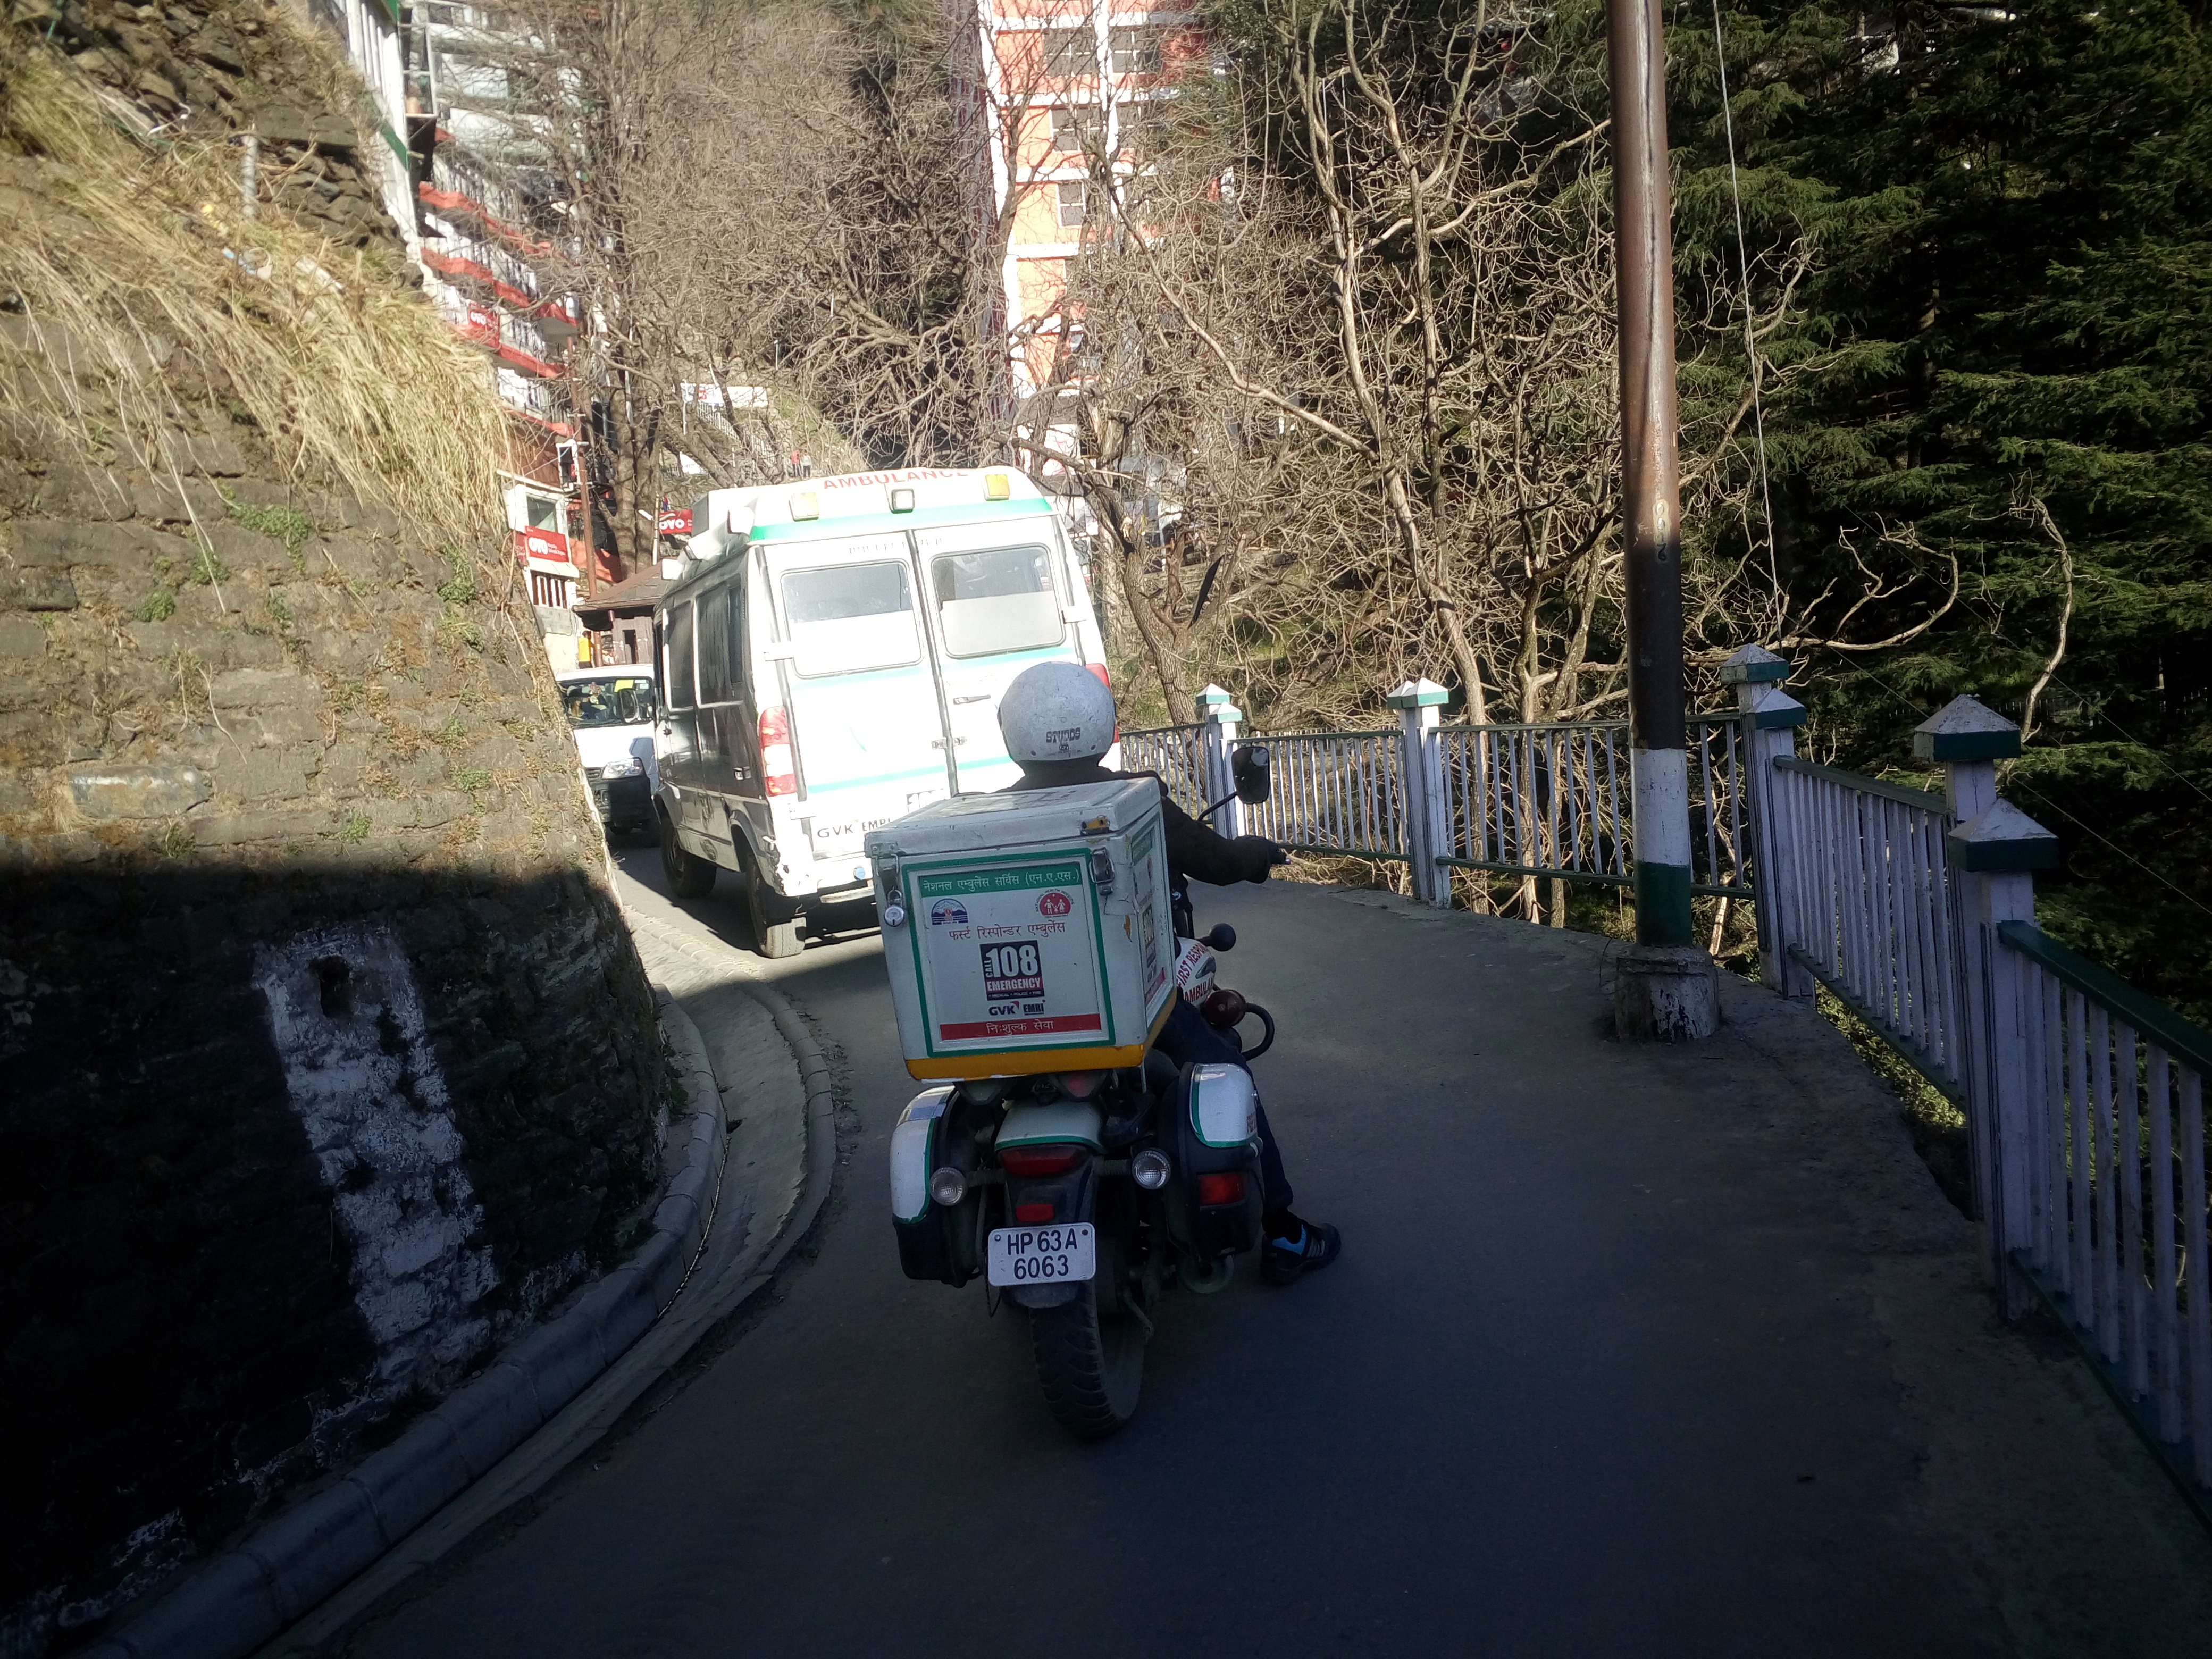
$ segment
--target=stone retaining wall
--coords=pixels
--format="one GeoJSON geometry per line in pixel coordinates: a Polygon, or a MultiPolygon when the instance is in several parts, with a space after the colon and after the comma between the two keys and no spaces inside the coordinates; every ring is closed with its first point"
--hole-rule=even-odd
{"type": "MultiPolygon", "coordinates": [[[[0,285],[0,1627],[3,1659],[78,1645],[129,1602],[383,1443],[637,1244],[665,1175],[662,1139],[673,1088],[526,591],[496,532],[476,547],[425,532],[380,504],[301,483],[231,396],[225,372],[140,331],[128,420],[91,349],[0,285]]],[[[347,178],[325,64],[258,5],[77,6],[47,14],[82,68],[160,114],[163,85],[213,103],[176,118],[228,122],[246,106],[302,111],[308,137],[276,178],[347,178]]],[[[58,196],[65,168],[0,152],[0,205],[82,238],[58,196]]]]}
{"type": "Polygon", "coordinates": [[[299,224],[342,247],[388,252],[396,271],[404,267],[404,242],[385,206],[376,145],[383,142],[365,118],[360,90],[303,37],[302,28],[273,0],[165,0],[161,5],[135,5],[122,0],[0,0],[12,21],[64,49],[78,69],[126,101],[121,111],[165,133],[224,139],[251,131],[261,139],[258,197],[299,224]]]}
{"type": "MultiPolygon", "coordinates": [[[[1,1651],[39,1652],[51,1635],[91,1632],[112,1608],[403,1424],[629,1244],[657,1185],[665,1081],[647,986],[605,882],[605,857],[526,597],[369,503],[298,492],[220,410],[166,432],[167,454],[87,459],[80,423],[37,405],[38,381],[16,375],[0,391],[0,1536],[1,1651]]],[[[0,316],[0,362],[64,362],[60,343],[0,316]]],[[[100,387],[76,385],[70,395],[96,410],[100,387]]]]}

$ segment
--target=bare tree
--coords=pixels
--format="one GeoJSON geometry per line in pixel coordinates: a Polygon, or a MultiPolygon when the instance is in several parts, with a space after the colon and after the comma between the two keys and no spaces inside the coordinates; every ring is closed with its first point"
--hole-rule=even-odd
{"type": "Polygon", "coordinates": [[[556,251],[547,276],[583,301],[586,323],[570,361],[573,399],[587,428],[594,473],[610,486],[615,550],[633,567],[650,555],[659,499],[683,489],[780,477],[794,448],[832,469],[892,459],[969,459],[978,432],[976,351],[963,333],[964,262],[942,75],[908,74],[898,57],[819,6],[731,7],[711,0],[508,0],[502,30],[486,47],[506,74],[517,152],[532,156],[540,219],[556,251]]]}
{"type": "MultiPolygon", "coordinates": [[[[1602,714],[1626,694],[1620,653],[1610,211],[1602,121],[1574,104],[1535,14],[1478,7],[1458,20],[1360,0],[1264,0],[1243,38],[1159,108],[1146,143],[1092,157],[1110,222],[1095,233],[1068,304],[1081,325],[1018,440],[1043,453],[1051,425],[1082,437],[1064,464],[1092,507],[1143,649],[1172,718],[1188,719],[1194,677],[1233,664],[1271,719],[1326,717],[1370,706],[1380,683],[1441,664],[1459,681],[1470,717],[1549,720],[1602,714]],[[1128,507],[1168,477],[1179,513],[1173,533],[1157,533],[1128,507]]],[[[1746,407],[1692,420],[1685,439],[1691,509],[1710,516],[1740,509],[1747,471],[1735,453],[1746,407]]],[[[1694,625],[1725,635],[1751,605],[1752,573],[1744,556],[1705,559],[1691,577],[1694,625]]],[[[1710,288],[1685,313],[1687,361],[1742,337],[1733,290],[1710,288]]],[[[1776,326],[1807,255],[1783,249],[1779,303],[1755,325],[1776,326]]]]}

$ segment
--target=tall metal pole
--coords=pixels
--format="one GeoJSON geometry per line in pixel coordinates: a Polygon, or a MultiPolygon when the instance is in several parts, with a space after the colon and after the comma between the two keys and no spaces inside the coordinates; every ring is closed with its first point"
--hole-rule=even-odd
{"type": "Polygon", "coordinates": [[[1680,947],[1692,945],[1691,870],[1684,705],[1674,315],[1662,42],[1659,0],[1607,0],[1617,237],[1620,380],[1622,419],[1623,477],[1637,940],[1639,945],[1680,947]]]}

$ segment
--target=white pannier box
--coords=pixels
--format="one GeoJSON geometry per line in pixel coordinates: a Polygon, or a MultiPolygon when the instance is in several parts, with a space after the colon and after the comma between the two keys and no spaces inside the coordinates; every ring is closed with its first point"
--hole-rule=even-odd
{"type": "Polygon", "coordinates": [[[1148,778],[1039,791],[967,796],[929,805],[866,837],[903,1054],[913,1077],[931,1080],[1137,1066],[1174,998],[1174,945],[1158,784],[1148,778]]]}

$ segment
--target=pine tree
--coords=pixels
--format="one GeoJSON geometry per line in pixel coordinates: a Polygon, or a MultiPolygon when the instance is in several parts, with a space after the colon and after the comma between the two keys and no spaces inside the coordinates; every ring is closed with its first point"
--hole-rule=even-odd
{"type": "MultiPolygon", "coordinates": [[[[1887,589],[1852,618],[1856,638],[1875,641],[1927,618],[1957,569],[1958,603],[1924,632],[1890,650],[1814,655],[1815,739],[1849,765],[1897,769],[1911,724],[1964,690],[2021,720],[2031,737],[2006,792],[2061,836],[2067,872],[2042,890],[2045,923],[2137,984],[2203,1014],[2212,1003],[2212,454],[2205,398],[2212,391],[2212,78],[2202,19],[2170,0],[2135,0],[2093,10],[2033,0],[2010,9],[1907,4],[1878,24],[1756,3],[1723,13],[1753,255],[1798,233],[1811,239],[1819,264],[1774,355],[1780,377],[1767,422],[1780,572],[1800,603],[1831,590],[1826,608],[1887,589]]],[[[1684,19],[1669,32],[1686,284],[1734,234],[1715,210],[1713,36],[1684,19]]]]}

